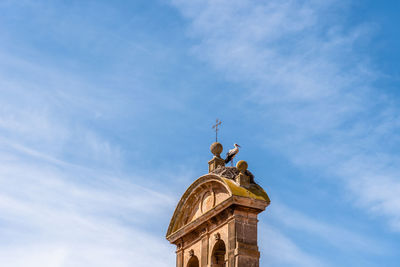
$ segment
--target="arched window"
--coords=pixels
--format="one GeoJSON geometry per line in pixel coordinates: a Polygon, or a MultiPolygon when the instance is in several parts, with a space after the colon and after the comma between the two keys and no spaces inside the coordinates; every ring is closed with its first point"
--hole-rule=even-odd
{"type": "Polygon", "coordinates": [[[187,267],[199,267],[199,261],[197,257],[196,256],[192,256],[189,261],[187,267]]]}
{"type": "Polygon", "coordinates": [[[225,267],[226,265],[227,260],[226,253],[226,248],[225,244],[222,240],[218,240],[214,246],[212,253],[211,263],[211,267],[225,267]]]}

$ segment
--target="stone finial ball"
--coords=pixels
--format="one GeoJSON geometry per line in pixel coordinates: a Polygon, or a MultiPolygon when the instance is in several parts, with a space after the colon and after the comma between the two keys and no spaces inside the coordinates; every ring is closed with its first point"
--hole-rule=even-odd
{"type": "Polygon", "coordinates": [[[247,162],[243,160],[241,160],[237,162],[236,167],[239,171],[244,172],[247,170],[248,166],[247,162]]]}
{"type": "Polygon", "coordinates": [[[221,145],[219,142],[213,142],[215,143],[211,144],[210,149],[213,155],[218,156],[222,153],[223,149],[222,143],[221,145]]]}

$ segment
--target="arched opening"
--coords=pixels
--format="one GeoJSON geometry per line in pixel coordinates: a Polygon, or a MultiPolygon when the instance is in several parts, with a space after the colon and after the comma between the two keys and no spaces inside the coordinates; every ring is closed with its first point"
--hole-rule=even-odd
{"type": "Polygon", "coordinates": [[[197,257],[196,256],[192,256],[188,262],[188,263],[187,267],[199,267],[199,261],[197,257]]]}
{"type": "Polygon", "coordinates": [[[226,265],[227,260],[226,253],[226,248],[225,244],[222,240],[218,240],[214,246],[212,253],[211,263],[211,267],[225,267],[226,265]]]}

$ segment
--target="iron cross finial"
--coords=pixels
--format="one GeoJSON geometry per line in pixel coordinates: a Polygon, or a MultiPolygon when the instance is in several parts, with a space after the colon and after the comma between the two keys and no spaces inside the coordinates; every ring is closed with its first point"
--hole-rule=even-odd
{"type": "Polygon", "coordinates": [[[216,142],[218,142],[217,138],[218,136],[218,129],[219,131],[218,126],[221,125],[222,122],[218,120],[220,119],[216,119],[216,124],[211,127],[214,129],[215,129],[216,135],[216,142]]]}

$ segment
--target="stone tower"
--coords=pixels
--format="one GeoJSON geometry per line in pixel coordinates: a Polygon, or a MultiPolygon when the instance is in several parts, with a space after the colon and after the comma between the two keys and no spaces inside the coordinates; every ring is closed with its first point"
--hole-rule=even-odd
{"type": "Polygon", "coordinates": [[[223,149],[221,143],[213,143],[210,148],[214,156],[209,162],[209,173],[200,177],[186,190],[178,204],[169,225],[166,237],[171,243],[176,245],[176,267],[258,267],[260,254],[257,243],[257,215],[264,210],[270,203],[269,197],[263,189],[254,182],[254,177],[247,169],[247,162],[239,161],[235,167],[225,167],[225,162],[220,156],[223,149]]]}

